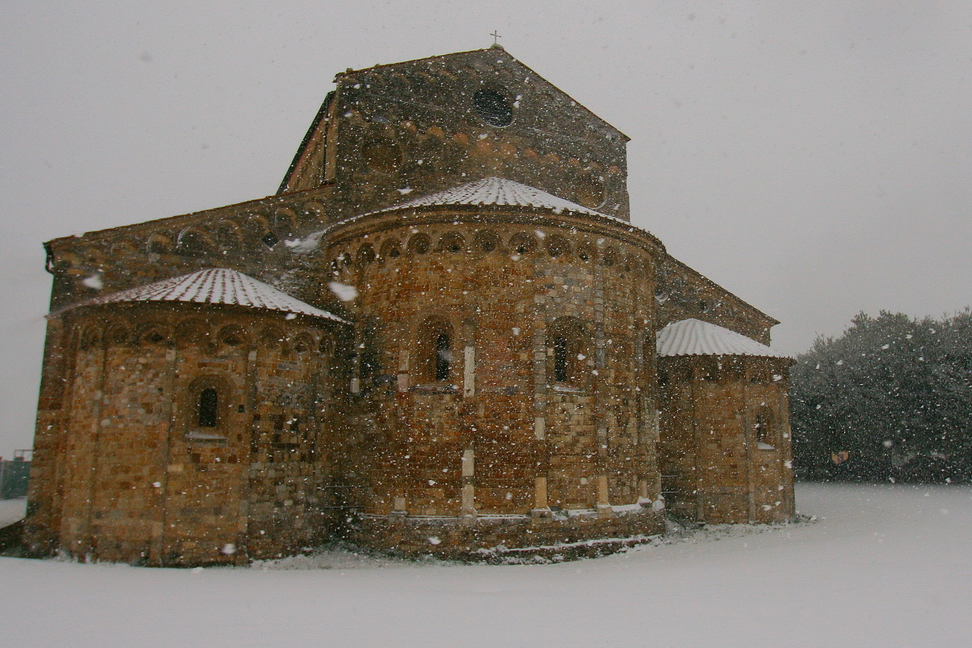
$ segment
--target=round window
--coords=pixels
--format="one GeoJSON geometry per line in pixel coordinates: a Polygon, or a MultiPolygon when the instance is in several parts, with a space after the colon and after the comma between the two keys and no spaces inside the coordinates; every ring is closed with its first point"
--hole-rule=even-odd
{"type": "Polygon", "coordinates": [[[506,97],[501,93],[491,89],[481,89],[474,94],[474,106],[477,113],[485,122],[493,126],[502,127],[509,126],[513,122],[512,106],[506,97]]]}

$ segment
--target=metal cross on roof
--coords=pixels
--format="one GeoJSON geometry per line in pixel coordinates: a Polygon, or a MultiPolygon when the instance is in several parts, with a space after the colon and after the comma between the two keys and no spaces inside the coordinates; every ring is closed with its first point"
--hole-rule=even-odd
{"type": "Polygon", "coordinates": [[[494,28],[494,32],[490,34],[490,35],[494,37],[494,45],[498,45],[498,39],[502,37],[499,35],[495,29],[494,28]]]}

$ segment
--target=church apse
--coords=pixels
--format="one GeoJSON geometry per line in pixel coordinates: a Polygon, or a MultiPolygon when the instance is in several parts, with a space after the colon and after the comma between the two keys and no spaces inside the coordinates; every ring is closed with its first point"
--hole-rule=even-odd
{"type": "Polygon", "coordinates": [[[630,223],[624,135],[498,47],[339,73],[276,194],[244,203],[49,241],[47,270],[54,276],[26,526],[33,550],[157,565],[232,563],[284,555],[337,538],[380,550],[471,557],[497,551],[620,539],[619,544],[663,532],[666,507],[700,521],[780,521],[793,514],[786,384],[790,362],[768,347],[773,319],[670,256],[656,236],[630,223]],[[703,332],[674,339],[716,342],[700,350],[664,341],[672,326],[703,332]]]}

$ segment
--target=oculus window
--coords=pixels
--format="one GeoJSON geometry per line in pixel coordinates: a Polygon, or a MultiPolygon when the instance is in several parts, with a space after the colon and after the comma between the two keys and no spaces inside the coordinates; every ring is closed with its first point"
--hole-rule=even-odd
{"type": "Polygon", "coordinates": [[[510,125],[513,120],[513,111],[509,100],[501,93],[491,89],[481,89],[474,94],[473,101],[476,112],[487,124],[498,127],[504,127],[510,125]]]}

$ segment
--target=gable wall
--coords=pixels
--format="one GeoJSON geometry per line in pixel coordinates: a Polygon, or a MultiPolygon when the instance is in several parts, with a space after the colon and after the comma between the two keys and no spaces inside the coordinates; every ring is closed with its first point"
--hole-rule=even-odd
{"type": "Polygon", "coordinates": [[[490,49],[384,66],[340,74],[327,120],[317,123],[305,142],[306,148],[284,182],[284,190],[316,187],[315,182],[334,183],[335,209],[341,218],[390,206],[401,201],[404,189],[420,196],[491,175],[518,181],[625,220],[630,218],[626,182],[626,137],[502,50],[490,49]],[[483,88],[496,90],[507,98],[513,109],[513,122],[500,128],[484,121],[474,107],[474,94],[483,88]],[[326,153],[319,147],[326,141],[326,153]]]}

